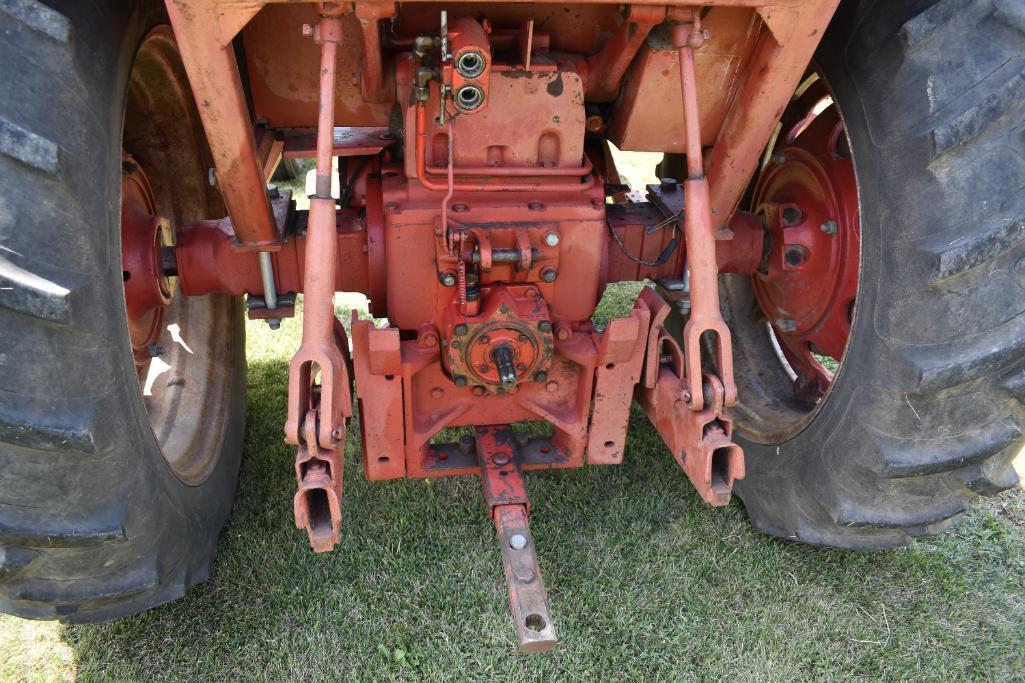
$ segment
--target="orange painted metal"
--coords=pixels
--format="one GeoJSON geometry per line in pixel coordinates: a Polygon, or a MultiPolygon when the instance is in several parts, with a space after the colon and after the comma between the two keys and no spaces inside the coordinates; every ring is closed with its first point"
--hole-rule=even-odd
{"type": "Polygon", "coordinates": [[[788,10],[778,6],[759,9],[760,16],[768,30],[761,30],[758,43],[743,72],[743,82],[738,89],[735,102],[724,120],[708,159],[708,173],[711,190],[710,202],[720,225],[725,223],[738,205],[748,185],[772,131],[801,79],[840,0],[807,0],[788,10]]]}
{"type": "Polygon", "coordinates": [[[518,646],[521,652],[528,653],[551,650],[555,646],[557,639],[528,523],[529,500],[523,475],[521,446],[516,435],[510,428],[502,426],[481,426],[476,428],[475,446],[485,498],[490,516],[496,526],[508,588],[511,610],[516,629],[518,646]]]}
{"type": "Polygon", "coordinates": [[[317,442],[317,410],[308,410],[303,422],[303,440],[299,447],[295,465],[298,487],[293,503],[296,526],[301,529],[306,529],[311,546],[315,552],[329,552],[339,543],[341,534],[342,495],[344,467],[344,440],[329,448],[323,448],[317,442]]]}
{"type": "Polygon", "coordinates": [[[361,91],[364,100],[368,102],[383,102],[390,101],[391,97],[385,86],[384,67],[381,40],[381,21],[395,17],[395,4],[390,2],[371,3],[358,1],[355,5],[355,14],[360,23],[364,48],[364,53],[359,72],[361,91]]]}
{"type": "Polygon", "coordinates": [[[732,423],[724,411],[725,391],[721,381],[710,372],[701,379],[705,408],[696,410],[686,381],[682,349],[663,326],[671,307],[651,289],[644,289],[640,301],[650,310],[651,322],[643,381],[637,391],[637,400],[677,461],[704,500],[713,506],[723,506],[729,502],[734,481],[745,477],[744,456],[741,448],[732,442],[732,423]]]}
{"type": "Polygon", "coordinates": [[[630,410],[634,388],[640,379],[646,352],[646,345],[650,320],[650,311],[640,299],[627,317],[612,319],[598,341],[599,362],[596,373],[594,396],[588,440],[587,455],[587,464],[617,464],[623,461],[630,410]]]}
{"type": "Polygon", "coordinates": [[[355,383],[359,398],[364,474],[370,480],[400,478],[406,475],[403,427],[402,372],[401,345],[399,331],[393,328],[377,329],[372,320],[360,320],[357,312],[353,312],[351,332],[353,347],[355,383]]]}
{"type": "Polygon", "coordinates": [[[266,249],[280,242],[266,192],[264,167],[257,151],[252,125],[231,40],[234,34],[224,35],[218,14],[218,4],[210,0],[166,0],[166,6],[210,146],[216,168],[217,180],[228,211],[235,225],[240,248],[266,249]]]}
{"type": "Polygon", "coordinates": [[[627,15],[625,20],[611,37],[607,40],[599,51],[587,58],[587,74],[586,99],[590,102],[609,102],[614,100],[618,94],[624,74],[652,29],[666,19],[666,7],[656,5],[627,5],[627,15]]]}
{"type": "Polygon", "coordinates": [[[311,198],[305,262],[303,332],[302,342],[290,364],[288,412],[285,428],[286,442],[300,445],[300,424],[309,410],[316,408],[319,416],[318,443],[321,448],[332,450],[343,438],[346,420],[352,412],[349,378],[345,360],[347,345],[342,346],[338,331],[342,328],[334,313],[333,303],[337,247],[335,202],[331,195],[334,91],[337,43],[342,36],[340,19],[325,16],[317,24],[313,39],[321,44],[321,112],[317,147],[316,194],[311,198]],[[320,377],[319,388],[314,384],[319,371],[320,377]]]}
{"type": "Polygon", "coordinates": [[[716,251],[708,183],[703,170],[693,52],[694,46],[702,42],[700,24],[679,24],[673,28],[673,39],[679,53],[684,118],[687,135],[686,155],[688,178],[683,182],[685,211],[684,228],[691,287],[691,312],[683,331],[684,379],[691,394],[691,410],[698,411],[704,409],[702,355],[701,340],[704,335],[714,334],[713,345],[718,376],[724,389],[724,406],[729,407],[736,403],[736,387],[733,377],[731,333],[722,318],[719,305],[716,251]]]}

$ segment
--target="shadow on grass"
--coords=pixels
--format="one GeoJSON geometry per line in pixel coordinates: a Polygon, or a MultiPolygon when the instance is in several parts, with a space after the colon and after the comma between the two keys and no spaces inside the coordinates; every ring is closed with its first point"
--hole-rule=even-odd
{"type": "Polygon", "coordinates": [[[716,510],[703,505],[643,417],[635,411],[624,466],[529,474],[534,534],[561,644],[554,654],[517,656],[499,555],[475,477],[368,484],[359,465],[358,427],[351,425],[347,454],[343,543],[333,554],[315,555],[292,520],[293,450],[280,440],[286,397],[286,362],[251,362],[246,452],[233,517],[221,541],[214,577],[181,600],[112,624],[62,628],[61,636],[74,649],[78,674],[89,678],[248,679],[396,679],[691,678],[924,677],[1014,678],[1022,672],[1024,566],[1022,529],[992,507],[977,509],[950,535],[902,550],[869,555],[819,549],[775,540],[752,531],[739,504],[716,510]]]}

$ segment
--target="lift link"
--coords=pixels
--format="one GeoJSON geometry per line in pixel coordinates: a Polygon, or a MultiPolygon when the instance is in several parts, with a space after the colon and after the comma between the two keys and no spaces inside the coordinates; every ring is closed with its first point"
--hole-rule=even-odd
{"type": "Polygon", "coordinates": [[[313,32],[314,41],[321,45],[319,112],[317,137],[316,191],[310,202],[304,273],[303,341],[290,364],[288,414],[285,428],[286,442],[300,446],[297,456],[296,469],[299,486],[294,505],[297,526],[307,529],[314,551],[330,551],[340,539],[342,467],[346,421],[352,414],[350,376],[347,360],[347,340],[340,322],[334,315],[335,270],[337,250],[335,202],[331,195],[336,63],[337,50],[343,35],[342,23],[335,10],[324,4],[323,13],[313,32]]]}
{"type": "Polygon", "coordinates": [[[693,22],[673,26],[673,42],[679,53],[687,152],[687,178],[684,182],[686,265],[690,281],[690,311],[679,341],[667,331],[666,318],[673,312],[668,303],[650,288],[641,293],[641,301],[650,309],[651,323],[643,381],[637,392],[638,401],[703,499],[711,505],[722,506],[729,502],[734,481],[745,476],[743,450],[732,442],[732,425],[724,410],[736,403],[736,388],[733,378],[731,336],[719,309],[718,272],[708,182],[704,173],[699,125],[693,50],[707,39],[700,27],[698,15],[694,15],[693,22]],[[702,368],[702,337],[709,342],[716,361],[712,367],[702,368]]]}
{"type": "Polygon", "coordinates": [[[518,645],[521,652],[528,653],[552,650],[557,640],[528,522],[529,502],[513,431],[508,426],[477,426],[476,431],[476,446],[480,467],[485,499],[497,531],[508,588],[511,610],[516,628],[518,645]]]}

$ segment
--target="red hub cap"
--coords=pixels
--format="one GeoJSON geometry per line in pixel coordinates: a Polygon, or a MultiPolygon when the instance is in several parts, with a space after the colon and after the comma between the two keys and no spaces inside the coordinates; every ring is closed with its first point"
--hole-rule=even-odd
{"type": "Polygon", "coordinates": [[[798,397],[813,401],[824,395],[847,345],[857,290],[860,258],[860,222],[858,196],[853,163],[841,116],[821,78],[816,80],[793,100],[782,120],[782,127],[772,157],[759,179],[754,196],[756,211],[763,216],[771,242],[767,259],[753,279],[756,297],[770,322],[784,357],[797,376],[795,386],[798,397]]]}
{"type": "Polygon", "coordinates": [[[158,216],[154,196],[145,174],[132,157],[126,154],[122,161],[121,235],[123,276],[127,314],[133,352],[137,366],[143,365],[151,357],[150,348],[160,336],[163,320],[164,308],[172,301],[177,278],[165,275],[162,266],[162,247],[174,245],[173,231],[168,220],[158,216]]]}

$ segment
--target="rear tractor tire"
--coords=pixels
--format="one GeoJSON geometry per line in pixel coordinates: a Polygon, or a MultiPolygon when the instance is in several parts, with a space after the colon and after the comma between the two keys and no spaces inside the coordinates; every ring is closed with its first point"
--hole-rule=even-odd
{"type": "Polygon", "coordinates": [[[156,240],[170,239],[170,228],[216,214],[220,200],[205,178],[211,163],[194,104],[173,99],[188,89],[161,1],[40,2],[0,3],[0,62],[13,77],[0,78],[0,392],[0,611],[24,617],[75,623],[101,621],[141,611],[176,598],[210,575],[218,536],[232,504],[243,437],[245,365],[242,309],[238,300],[220,296],[187,299],[174,293],[172,280],[147,268],[156,240]],[[121,258],[129,244],[142,245],[141,258],[121,258]]]}
{"type": "Polygon", "coordinates": [[[734,412],[737,437],[746,452],[747,476],[736,488],[755,527],[767,533],[814,544],[871,550],[903,545],[915,537],[940,533],[961,517],[972,499],[1013,487],[1018,481],[1013,461],[1022,450],[1025,390],[1025,86],[1025,15],[1015,2],[843,2],[816,54],[814,69],[786,115],[754,190],[752,210],[764,213],[774,244],[767,263],[755,277],[723,276],[724,298],[734,337],[740,405],[734,412]]]}

